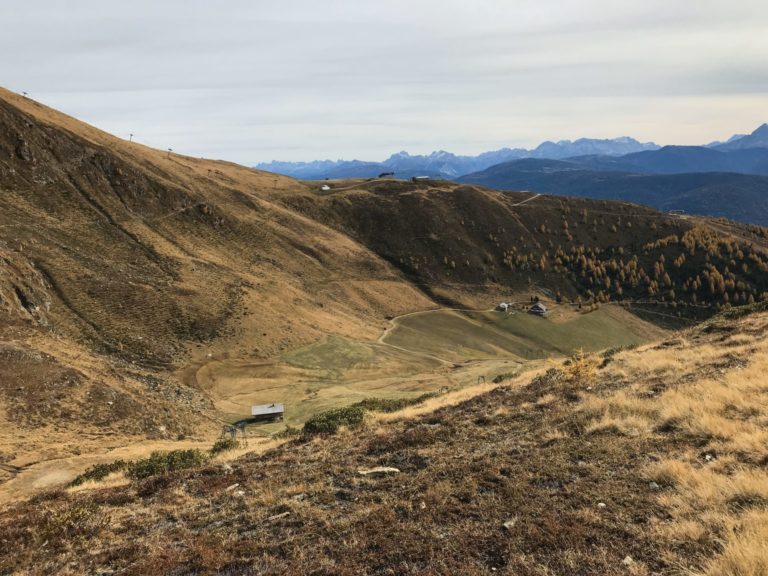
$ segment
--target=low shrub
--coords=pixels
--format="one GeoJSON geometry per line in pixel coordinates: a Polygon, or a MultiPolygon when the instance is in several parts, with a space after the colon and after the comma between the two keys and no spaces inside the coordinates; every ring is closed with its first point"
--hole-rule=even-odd
{"type": "Polygon", "coordinates": [[[175,450],[167,452],[153,452],[148,458],[128,463],[126,475],[133,480],[143,479],[151,476],[163,474],[176,470],[195,468],[203,465],[209,460],[209,455],[198,449],[188,449],[186,450],[175,450]]]}
{"type": "Polygon", "coordinates": [[[232,450],[236,449],[240,447],[240,442],[234,438],[230,438],[222,437],[217,440],[210,449],[209,452],[212,456],[219,454],[223,452],[232,450]]]}
{"type": "Polygon", "coordinates": [[[289,425],[283,430],[274,434],[273,433],[273,437],[279,439],[289,439],[298,436],[302,433],[302,430],[298,428],[289,425]]]}
{"type": "Polygon", "coordinates": [[[761,302],[735,307],[725,309],[714,317],[711,320],[723,319],[728,320],[738,319],[755,313],[768,311],[768,301],[761,301],[761,302]]]}
{"type": "Polygon", "coordinates": [[[545,373],[535,377],[531,382],[529,386],[538,390],[546,390],[565,381],[567,377],[566,373],[562,370],[557,368],[548,368],[545,373]]]}
{"type": "Polygon", "coordinates": [[[595,361],[581,350],[577,350],[564,364],[566,373],[571,384],[586,384],[592,381],[597,367],[595,361]]]}
{"type": "Polygon", "coordinates": [[[603,351],[601,355],[603,360],[599,366],[599,368],[604,368],[612,361],[614,356],[621,352],[637,349],[637,344],[630,344],[628,345],[618,346],[609,348],[603,351]]]}
{"type": "Polygon", "coordinates": [[[365,412],[364,408],[358,404],[346,407],[329,410],[313,416],[305,422],[302,431],[302,435],[307,436],[311,436],[321,434],[335,434],[341,426],[347,426],[352,428],[360,426],[362,424],[365,412]]]}
{"type": "Polygon", "coordinates": [[[96,481],[102,480],[111,474],[125,469],[129,464],[129,462],[122,460],[117,460],[113,462],[107,463],[95,464],[87,469],[70,482],[69,486],[77,486],[91,480],[96,481]]]}
{"type": "Polygon", "coordinates": [[[75,503],[58,508],[46,510],[45,519],[38,528],[38,537],[40,541],[50,545],[54,549],[65,548],[74,540],[79,540],[93,538],[105,527],[109,524],[109,517],[101,512],[98,506],[93,503],[75,503]]]}
{"type": "Polygon", "coordinates": [[[378,398],[368,398],[352,406],[359,406],[366,410],[378,412],[390,413],[398,411],[407,407],[423,403],[427,400],[438,396],[438,392],[428,392],[417,397],[411,398],[384,399],[378,398]]]}

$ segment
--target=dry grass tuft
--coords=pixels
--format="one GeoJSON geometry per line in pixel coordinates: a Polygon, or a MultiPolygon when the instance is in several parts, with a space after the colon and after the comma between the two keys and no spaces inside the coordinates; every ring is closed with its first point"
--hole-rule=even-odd
{"type": "Polygon", "coordinates": [[[760,511],[747,514],[738,525],[730,528],[724,538],[724,550],[700,576],[763,576],[768,574],[768,512],[760,511]]]}

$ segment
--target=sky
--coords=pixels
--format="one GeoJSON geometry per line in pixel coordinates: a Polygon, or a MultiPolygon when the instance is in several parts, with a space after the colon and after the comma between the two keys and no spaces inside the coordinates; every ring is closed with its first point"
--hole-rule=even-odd
{"type": "Polygon", "coordinates": [[[751,131],[768,119],[768,4],[763,0],[370,0],[0,0],[0,84],[117,135],[195,156],[226,159],[249,165],[270,160],[354,159],[381,160],[400,149],[422,154],[441,149],[468,155],[504,147],[532,147],[545,140],[629,136],[662,144],[701,144],[751,131]]]}

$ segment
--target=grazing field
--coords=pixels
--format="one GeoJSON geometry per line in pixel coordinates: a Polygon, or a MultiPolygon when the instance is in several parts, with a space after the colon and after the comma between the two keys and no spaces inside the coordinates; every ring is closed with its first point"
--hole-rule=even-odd
{"type": "Polygon", "coordinates": [[[255,361],[244,359],[214,359],[202,365],[195,374],[197,385],[210,394],[223,420],[234,421],[248,417],[252,404],[286,403],[286,413],[284,422],[250,427],[253,433],[273,433],[287,425],[298,426],[314,414],[328,409],[351,404],[367,398],[407,398],[447,388],[453,390],[503,375],[508,378],[530,362],[569,354],[577,349],[592,350],[642,343],[664,332],[614,307],[606,307],[588,314],[578,314],[563,306],[552,311],[551,318],[541,318],[524,313],[504,314],[496,312],[440,310],[415,313],[396,318],[378,342],[366,342],[332,335],[324,337],[314,343],[286,353],[274,361],[255,361]]]}
{"type": "Polygon", "coordinates": [[[272,433],[288,425],[297,426],[314,414],[331,408],[348,405],[367,398],[408,398],[445,388],[455,389],[477,382],[479,375],[489,380],[499,374],[512,374],[519,370],[521,363],[513,358],[500,358],[486,362],[448,363],[417,353],[411,353],[376,342],[362,342],[330,335],[315,343],[288,353],[275,362],[258,362],[235,359],[212,360],[196,371],[197,382],[214,400],[215,406],[224,420],[235,421],[249,416],[251,404],[286,403],[285,420],[281,423],[250,426],[249,433],[272,433]]]}
{"type": "Polygon", "coordinates": [[[386,343],[419,352],[438,355],[449,361],[511,357],[524,361],[571,353],[578,349],[590,351],[642,343],[660,335],[662,331],[650,324],[644,322],[616,307],[607,306],[587,314],[579,314],[560,309],[552,310],[552,318],[543,318],[523,312],[512,313],[442,310],[409,315],[398,320],[395,327],[383,338],[386,343]]]}

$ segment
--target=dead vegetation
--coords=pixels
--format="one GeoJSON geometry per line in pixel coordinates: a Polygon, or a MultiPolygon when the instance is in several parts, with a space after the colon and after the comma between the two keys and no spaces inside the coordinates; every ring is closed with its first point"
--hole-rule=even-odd
{"type": "MultiPolygon", "coordinates": [[[[681,574],[758,576],[765,573],[768,494],[765,420],[768,415],[768,390],[764,382],[768,315],[759,313],[733,320],[722,318],[654,345],[596,355],[578,354],[561,366],[499,386],[488,384],[485,392],[421,415],[383,414],[367,421],[365,427],[316,438],[300,437],[261,455],[245,455],[237,461],[151,476],[126,485],[69,493],[55,493],[7,509],[0,514],[0,538],[13,553],[0,556],[0,571],[30,573],[116,571],[125,574],[435,574],[620,575],[681,574]]],[[[425,402],[448,402],[442,396],[425,402]]]]}

